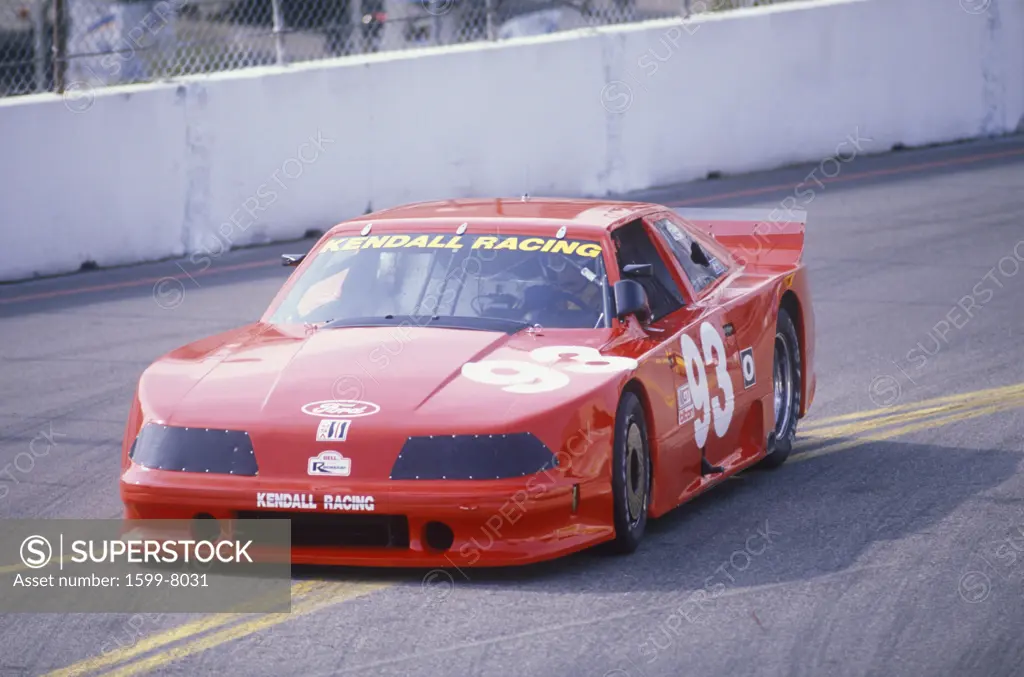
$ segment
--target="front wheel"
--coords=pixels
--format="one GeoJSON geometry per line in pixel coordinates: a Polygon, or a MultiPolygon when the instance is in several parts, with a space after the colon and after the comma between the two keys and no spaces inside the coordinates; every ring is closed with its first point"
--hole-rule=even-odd
{"type": "Polygon", "coordinates": [[[781,466],[789,456],[795,442],[796,431],[801,402],[801,357],[800,346],[795,326],[788,312],[780,308],[777,320],[774,344],[773,375],[773,389],[775,449],[759,464],[766,468],[775,468],[781,466]]]}
{"type": "Polygon", "coordinates": [[[615,539],[612,543],[612,549],[616,552],[625,554],[635,551],[643,537],[647,521],[650,500],[651,478],[650,448],[643,408],[638,397],[629,391],[622,396],[617,413],[613,456],[612,483],[614,502],[615,539]]]}

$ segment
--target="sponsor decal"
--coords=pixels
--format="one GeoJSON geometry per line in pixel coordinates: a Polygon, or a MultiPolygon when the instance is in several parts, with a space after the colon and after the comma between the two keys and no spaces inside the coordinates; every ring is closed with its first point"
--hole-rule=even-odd
{"type": "MultiPolygon", "coordinates": [[[[319,506],[314,494],[292,493],[258,492],[257,497],[257,507],[272,509],[297,509],[317,510],[319,506]]],[[[375,497],[371,495],[344,495],[324,494],[322,497],[323,511],[375,511],[375,497]]]]}
{"type": "Polygon", "coordinates": [[[693,402],[691,393],[688,385],[682,385],[677,390],[678,425],[682,425],[694,419],[695,414],[695,408],[693,402]]]}
{"type": "Polygon", "coordinates": [[[756,384],[756,373],[752,347],[748,347],[740,352],[740,357],[744,387],[748,389],[756,384]]]}
{"type": "Polygon", "coordinates": [[[348,431],[351,421],[347,420],[326,419],[319,422],[316,439],[317,441],[328,442],[341,442],[346,441],[348,431]]]}
{"type": "Polygon", "coordinates": [[[461,370],[463,376],[478,383],[501,387],[503,391],[522,394],[547,392],[567,386],[570,382],[570,374],[610,374],[637,369],[638,362],[631,358],[601,354],[597,349],[586,346],[547,346],[533,350],[528,354],[532,361],[518,360],[489,360],[465,363],[461,370]]]}
{"type": "Polygon", "coordinates": [[[389,249],[402,248],[425,249],[445,249],[458,250],[467,245],[470,249],[503,250],[562,254],[570,254],[590,258],[597,258],[601,253],[601,244],[594,242],[566,240],[552,238],[513,236],[509,237],[487,236],[454,236],[435,234],[394,234],[332,238],[321,247],[320,252],[334,252],[355,251],[363,249],[389,249]]]}
{"type": "Polygon", "coordinates": [[[323,496],[324,509],[330,511],[375,511],[375,500],[373,496],[341,495],[332,495],[328,494],[323,496]]]}
{"type": "Polygon", "coordinates": [[[283,509],[316,509],[318,507],[313,494],[289,493],[257,492],[257,508],[283,509]]]}
{"type": "Polygon", "coordinates": [[[308,460],[308,475],[315,475],[344,476],[349,476],[351,472],[352,461],[344,456],[339,452],[331,450],[326,450],[308,460]]]}
{"type": "Polygon", "coordinates": [[[328,400],[309,403],[302,407],[303,413],[324,418],[353,418],[372,415],[380,412],[380,406],[370,402],[354,400],[328,400]]]}

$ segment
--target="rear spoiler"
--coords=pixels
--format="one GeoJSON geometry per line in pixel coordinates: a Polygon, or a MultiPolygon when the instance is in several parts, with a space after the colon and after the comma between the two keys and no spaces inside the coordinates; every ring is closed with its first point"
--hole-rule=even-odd
{"type": "Polygon", "coordinates": [[[710,209],[698,208],[672,209],[679,216],[693,229],[710,235],[714,241],[729,250],[730,254],[742,265],[789,268],[799,265],[802,258],[807,212],[802,210],[740,208],[710,209]]]}

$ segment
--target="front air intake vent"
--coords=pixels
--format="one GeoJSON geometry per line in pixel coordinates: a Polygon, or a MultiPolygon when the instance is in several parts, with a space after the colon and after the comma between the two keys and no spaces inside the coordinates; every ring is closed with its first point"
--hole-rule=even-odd
{"type": "Polygon", "coordinates": [[[394,480],[488,480],[521,477],[557,467],[557,459],[543,442],[530,433],[494,434],[408,437],[393,467],[390,478],[394,480]]]}
{"type": "Polygon", "coordinates": [[[131,449],[129,455],[133,462],[146,468],[172,471],[253,476],[259,474],[252,442],[247,432],[221,429],[196,427],[176,427],[157,424],[147,424],[140,432],[131,449]]]}

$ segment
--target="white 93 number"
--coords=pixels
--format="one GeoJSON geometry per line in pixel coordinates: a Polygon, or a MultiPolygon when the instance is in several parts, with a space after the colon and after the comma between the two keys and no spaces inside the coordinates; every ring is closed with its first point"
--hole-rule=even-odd
{"type": "Polygon", "coordinates": [[[533,350],[529,354],[532,361],[512,360],[488,360],[464,364],[461,371],[463,376],[475,382],[501,387],[504,391],[522,394],[538,393],[556,390],[565,386],[570,382],[569,373],[612,373],[636,368],[638,362],[630,358],[603,355],[594,348],[583,346],[549,346],[533,350]]]}
{"type": "Polygon", "coordinates": [[[703,355],[692,339],[684,333],[681,338],[681,350],[694,409],[701,414],[695,421],[695,441],[698,447],[704,448],[712,421],[717,437],[723,437],[728,430],[734,410],[734,395],[732,382],[728,373],[726,355],[723,339],[713,325],[705,322],[701,325],[700,336],[703,348],[703,355]],[[718,384],[723,392],[724,398],[717,395],[711,397],[707,380],[705,364],[714,362],[718,384]]]}

